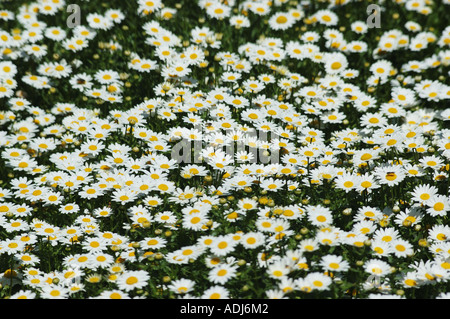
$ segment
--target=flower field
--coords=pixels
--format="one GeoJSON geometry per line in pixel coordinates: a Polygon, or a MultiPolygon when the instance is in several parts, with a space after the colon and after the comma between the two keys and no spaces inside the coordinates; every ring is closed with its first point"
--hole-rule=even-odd
{"type": "Polygon", "coordinates": [[[450,299],[450,32],[450,0],[149,0],[72,1],[68,0],[0,0],[0,298],[5,299],[326,299],[450,299]]]}

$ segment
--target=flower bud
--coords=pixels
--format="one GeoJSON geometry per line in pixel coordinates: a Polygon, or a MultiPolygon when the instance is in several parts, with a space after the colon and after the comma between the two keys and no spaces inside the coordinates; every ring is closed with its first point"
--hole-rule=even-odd
{"type": "Polygon", "coordinates": [[[342,213],[347,216],[348,216],[352,213],[352,209],[351,208],[348,208],[344,209],[342,213]]]}

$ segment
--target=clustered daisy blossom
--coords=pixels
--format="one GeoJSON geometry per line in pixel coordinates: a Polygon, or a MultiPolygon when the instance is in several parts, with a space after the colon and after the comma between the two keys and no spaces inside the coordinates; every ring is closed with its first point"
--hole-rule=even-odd
{"type": "Polygon", "coordinates": [[[161,0],[133,0],[96,6],[93,1],[80,4],[85,23],[72,28],[57,24],[67,3],[61,0],[37,0],[25,4],[7,1],[0,6],[0,155],[0,284],[11,286],[10,299],[100,298],[105,299],[154,298],[244,298],[353,297],[357,298],[418,297],[448,298],[450,274],[449,178],[450,166],[450,86],[446,80],[450,73],[450,27],[441,24],[420,25],[430,15],[440,16],[450,5],[416,0],[390,1],[381,29],[366,25],[366,10],[361,1],[323,1],[317,2],[252,0],[240,1],[201,0],[170,5],[161,0]]]}

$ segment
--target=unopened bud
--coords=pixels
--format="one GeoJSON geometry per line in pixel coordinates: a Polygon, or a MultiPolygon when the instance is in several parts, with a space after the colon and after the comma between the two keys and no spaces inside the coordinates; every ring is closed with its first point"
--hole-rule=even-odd
{"type": "Polygon", "coordinates": [[[351,208],[348,208],[344,209],[342,213],[347,216],[351,214],[352,213],[352,209],[351,208]]]}

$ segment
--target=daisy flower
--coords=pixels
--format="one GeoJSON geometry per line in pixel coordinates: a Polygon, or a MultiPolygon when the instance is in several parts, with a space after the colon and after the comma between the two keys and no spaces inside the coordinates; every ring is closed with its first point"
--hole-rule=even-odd
{"type": "Polygon", "coordinates": [[[274,279],[280,280],[287,277],[287,275],[293,270],[283,262],[281,261],[276,261],[268,265],[268,266],[266,271],[269,276],[274,279]]]}
{"type": "Polygon", "coordinates": [[[52,284],[50,285],[46,285],[41,288],[42,291],[39,293],[39,297],[45,299],[67,299],[69,292],[68,288],[61,285],[56,285],[52,284]]]}
{"type": "Polygon", "coordinates": [[[425,169],[430,168],[435,171],[441,168],[443,164],[443,162],[441,158],[437,156],[432,156],[434,155],[430,156],[425,156],[420,159],[419,162],[425,169]]]}
{"type": "Polygon", "coordinates": [[[368,31],[368,27],[365,22],[361,21],[355,21],[351,23],[351,30],[356,33],[359,34],[363,34],[367,32],[368,31]]]}
{"type": "Polygon", "coordinates": [[[173,280],[168,287],[170,291],[174,292],[174,293],[182,295],[185,294],[192,292],[195,286],[195,282],[193,280],[185,278],[180,278],[182,279],[173,280]]]}
{"type": "Polygon", "coordinates": [[[337,14],[329,10],[318,10],[314,15],[315,20],[318,22],[327,26],[333,26],[337,24],[339,19],[338,18],[337,14]]]}
{"type": "Polygon", "coordinates": [[[100,293],[101,294],[95,297],[91,297],[94,299],[115,299],[113,300],[122,299],[130,299],[131,297],[125,292],[121,290],[117,289],[113,290],[107,290],[100,293]]]}
{"type": "Polygon", "coordinates": [[[232,240],[231,236],[222,235],[218,235],[213,241],[209,247],[210,250],[212,254],[219,256],[224,256],[228,254],[234,250],[237,244],[236,242],[232,240]]]}
{"type": "Polygon", "coordinates": [[[393,165],[395,166],[379,166],[375,168],[374,173],[378,178],[379,183],[381,184],[385,184],[389,186],[394,186],[400,183],[405,177],[406,176],[403,168],[398,166],[393,165]]]}
{"type": "Polygon", "coordinates": [[[97,13],[89,13],[86,18],[88,24],[90,28],[94,29],[107,30],[111,29],[113,26],[113,21],[111,18],[103,16],[97,13]]]}
{"type": "Polygon", "coordinates": [[[412,200],[417,202],[420,203],[425,204],[431,199],[438,194],[438,189],[434,186],[426,184],[422,184],[415,187],[410,194],[411,194],[412,198],[412,200]]]}
{"type": "Polygon", "coordinates": [[[230,16],[231,12],[231,8],[227,5],[221,3],[217,1],[213,1],[213,3],[206,8],[206,12],[210,17],[221,20],[230,16]]]}
{"type": "Polygon", "coordinates": [[[258,232],[250,232],[245,234],[244,234],[242,239],[240,242],[245,248],[249,249],[253,249],[260,246],[264,244],[265,240],[265,236],[262,233],[258,232]]]}
{"type": "Polygon", "coordinates": [[[328,290],[332,282],[332,279],[328,276],[321,273],[316,272],[312,272],[312,273],[307,274],[305,278],[305,281],[310,283],[312,289],[315,290],[323,291],[324,290],[328,290]]]}
{"type": "Polygon", "coordinates": [[[220,284],[222,285],[226,283],[232,278],[236,276],[237,266],[233,266],[228,264],[223,263],[211,269],[208,273],[208,280],[213,283],[216,284],[220,284]]]}
{"type": "Polygon", "coordinates": [[[230,25],[231,25],[238,29],[242,28],[246,28],[250,27],[250,22],[248,18],[246,16],[242,15],[232,15],[229,19],[229,21],[230,25]]]}
{"type": "Polygon", "coordinates": [[[401,239],[396,239],[392,242],[391,243],[391,247],[393,248],[393,252],[396,257],[404,257],[411,256],[414,252],[413,245],[409,242],[407,240],[401,239]]]}
{"type": "Polygon", "coordinates": [[[19,290],[19,291],[13,294],[8,298],[12,299],[36,299],[36,293],[30,290],[19,290]]]}
{"type": "Polygon", "coordinates": [[[270,17],[270,18],[268,22],[271,29],[276,30],[286,30],[293,26],[296,20],[289,14],[286,12],[279,12],[274,14],[270,17]]]}
{"type": "Polygon", "coordinates": [[[334,180],[336,184],[336,187],[343,190],[347,193],[356,188],[357,186],[357,176],[346,172],[341,175],[337,175],[335,180],[334,180]]]}
{"type": "Polygon", "coordinates": [[[229,291],[224,287],[219,285],[215,285],[205,290],[201,296],[201,299],[228,299],[230,296],[229,291]]]}
{"type": "Polygon", "coordinates": [[[147,272],[140,270],[136,270],[138,271],[126,271],[122,272],[116,281],[116,283],[119,289],[124,291],[127,292],[131,291],[135,289],[140,289],[148,285],[148,281],[150,277],[147,272]]]}
{"type": "Polygon", "coordinates": [[[446,216],[448,211],[450,211],[450,200],[448,196],[436,194],[427,201],[426,204],[427,207],[426,212],[430,215],[435,217],[436,216],[446,216]]]}
{"type": "Polygon", "coordinates": [[[447,241],[450,236],[450,227],[446,225],[442,225],[436,224],[430,229],[429,228],[428,237],[429,239],[434,242],[443,242],[447,241]]]}
{"type": "Polygon", "coordinates": [[[165,224],[170,224],[168,225],[175,223],[177,219],[174,213],[170,211],[163,211],[165,212],[160,212],[155,215],[154,218],[155,221],[158,222],[165,224]]]}
{"type": "Polygon", "coordinates": [[[364,265],[364,268],[366,272],[372,275],[379,277],[383,277],[391,273],[391,266],[386,262],[380,259],[371,259],[367,261],[366,261],[364,265]]]}

